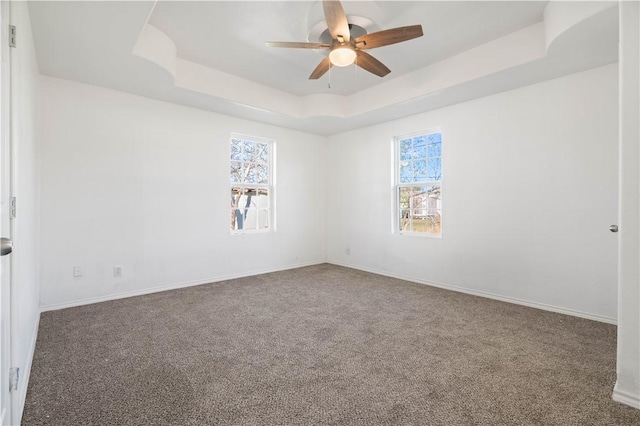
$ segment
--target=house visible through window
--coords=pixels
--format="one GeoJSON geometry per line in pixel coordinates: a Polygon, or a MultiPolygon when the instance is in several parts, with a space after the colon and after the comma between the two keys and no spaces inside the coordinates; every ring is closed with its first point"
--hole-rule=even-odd
{"type": "Polygon", "coordinates": [[[442,135],[440,131],[432,131],[395,138],[396,172],[395,176],[396,202],[396,233],[418,234],[436,236],[441,236],[442,216],[442,135]]]}
{"type": "Polygon", "coordinates": [[[230,227],[232,232],[241,232],[267,230],[272,229],[272,184],[273,176],[272,159],[273,141],[258,138],[241,136],[233,134],[231,138],[230,169],[231,198],[230,227]]]}

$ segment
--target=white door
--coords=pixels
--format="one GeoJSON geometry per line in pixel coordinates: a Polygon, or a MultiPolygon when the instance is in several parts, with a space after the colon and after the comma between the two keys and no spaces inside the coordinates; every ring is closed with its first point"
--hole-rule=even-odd
{"type": "MultiPolygon", "coordinates": [[[[9,41],[10,1],[0,1],[0,52],[1,56],[0,71],[0,237],[11,239],[10,207],[11,201],[11,165],[10,132],[10,52],[9,41]]],[[[9,389],[11,361],[11,303],[11,254],[0,256],[0,399],[0,425],[4,426],[12,423],[11,410],[11,394],[9,389]]]]}

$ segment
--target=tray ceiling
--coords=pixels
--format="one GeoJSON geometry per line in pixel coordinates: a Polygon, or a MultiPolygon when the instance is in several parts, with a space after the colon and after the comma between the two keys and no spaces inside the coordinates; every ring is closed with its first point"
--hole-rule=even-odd
{"type": "Polygon", "coordinates": [[[66,2],[48,1],[28,3],[41,74],[107,87],[180,104],[325,135],[456,103],[617,61],[617,2],[473,1],[469,2],[395,1],[343,1],[348,19],[371,32],[400,26],[422,24],[424,37],[369,51],[393,71],[382,79],[354,66],[335,68],[315,82],[307,78],[322,57],[319,51],[265,47],[265,41],[315,41],[324,28],[321,1],[253,1],[66,2]]]}

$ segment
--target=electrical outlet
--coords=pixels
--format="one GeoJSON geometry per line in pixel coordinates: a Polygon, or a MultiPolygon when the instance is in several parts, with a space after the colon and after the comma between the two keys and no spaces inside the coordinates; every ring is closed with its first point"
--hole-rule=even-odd
{"type": "Polygon", "coordinates": [[[123,273],[123,270],[122,266],[118,265],[115,265],[113,269],[113,273],[114,277],[122,277],[123,273]]]}
{"type": "Polygon", "coordinates": [[[83,275],[83,269],[81,265],[76,265],[74,266],[73,267],[73,277],[82,277],[83,275]]]}
{"type": "Polygon", "coordinates": [[[9,390],[10,392],[17,391],[20,377],[20,371],[18,367],[14,367],[16,368],[11,368],[9,372],[10,373],[9,378],[9,390]]]}

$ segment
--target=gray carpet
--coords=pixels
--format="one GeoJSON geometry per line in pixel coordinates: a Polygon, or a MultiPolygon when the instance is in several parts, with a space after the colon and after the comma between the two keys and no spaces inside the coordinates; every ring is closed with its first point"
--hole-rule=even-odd
{"type": "Polygon", "coordinates": [[[615,378],[616,330],[614,326],[420,285],[327,264],[51,312],[43,313],[23,419],[25,425],[215,424],[226,425],[360,424],[525,425],[589,425],[640,424],[640,412],[610,400],[615,378]]]}

